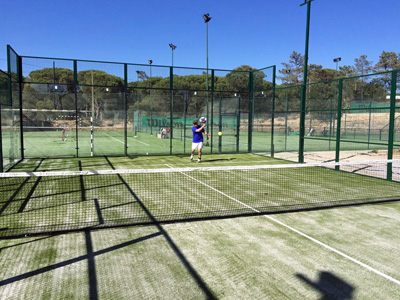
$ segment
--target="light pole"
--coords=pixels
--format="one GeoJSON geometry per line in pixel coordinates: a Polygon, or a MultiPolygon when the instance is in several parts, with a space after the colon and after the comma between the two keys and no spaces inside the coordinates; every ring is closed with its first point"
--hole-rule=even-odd
{"type": "Polygon", "coordinates": [[[341,60],[341,57],[337,57],[339,58],[334,58],[333,61],[334,62],[336,63],[336,71],[338,71],[338,64],[341,60]]]}
{"type": "MultiPolygon", "coordinates": [[[[206,23],[206,98],[206,116],[207,120],[209,120],[209,91],[208,76],[209,69],[208,46],[208,24],[211,19],[211,18],[209,15],[209,13],[203,15],[204,22],[206,23]]],[[[208,136],[207,139],[206,145],[208,145],[208,136]]],[[[207,124],[207,132],[208,130],[208,122],[207,124]]]]}
{"type": "Polygon", "coordinates": [[[299,6],[307,5],[307,9],[306,32],[305,47],[304,66],[303,85],[302,89],[301,100],[300,117],[299,152],[299,158],[298,163],[304,163],[304,145],[305,125],[305,121],[306,99],[307,75],[308,61],[309,39],[310,20],[311,6],[311,2],[315,0],[304,0],[304,3],[299,6]]]}
{"type": "Polygon", "coordinates": [[[177,46],[171,43],[169,45],[172,50],[172,68],[174,64],[173,61],[173,55],[174,51],[177,47],[177,46]]]}

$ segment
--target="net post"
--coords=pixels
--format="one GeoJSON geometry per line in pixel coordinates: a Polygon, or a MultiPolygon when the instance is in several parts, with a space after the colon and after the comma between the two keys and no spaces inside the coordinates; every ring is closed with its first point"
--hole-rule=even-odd
{"type": "Polygon", "coordinates": [[[73,65],[74,71],[73,69],[74,77],[75,97],[75,124],[76,144],[76,157],[79,157],[79,122],[78,99],[78,95],[77,95],[79,86],[78,88],[77,64],[77,60],[75,60],[73,61],[73,65]]]}
{"type": "MultiPolygon", "coordinates": [[[[343,98],[342,95],[343,83],[343,79],[339,79],[338,86],[338,103],[337,112],[336,141],[335,160],[335,162],[339,162],[340,158],[340,149],[341,131],[341,127],[342,107],[343,98]]],[[[335,166],[335,169],[338,170],[340,169],[340,166],[335,166]]]]}
{"type": "Polygon", "coordinates": [[[174,97],[173,93],[174,93],[173,87],[174,89],[173,80],[173,68],[171,65],[170,70],[170,155],[172,155],[173,149],[172,150],[173,145],[172,140],[173,142],[173,107],[174,97]]]}
{"type": "Polygon", "coordinates": [[[126,63],[124,65],[124,108],[124,154],[126,157],[128,153],[127,134],[127,103],[128,83],[128,67],[126,63]]]}
{"type": "Polygon", "coordinates": [[[274,157],[274,127],[275,109],[275,97],[276,79],[276,65],[273,66],[273,72],[272,95],[272,99],[271,118],[271,150],[270,148],[271,153],[271,157],[274,157]]]}
{"type": "MultiPolygon", "coordinates": [[[[392,76],[391,81],[391,85],[390,106],[389,127],[388,148],[388,154],[387,158],[390,160],[393,159],[394,134],[395,120],[396,97],[397,83],[397,78],[398,70],[395,70],[391,72],[392,76]]],[[[387,166],[387,177],[386,175],[387,180],[392,180],[392,163],[388,163],[387,166]]]]}
{"type": "Polygon", "coordinates": [[[249,111],[248,122],[248,153],[251,153],[252,151],[252,138],[253,120],[253,112],[254,108],[253,97],[253,88],[254,90],[253,83],[253,72],[251,71],[249,71],[249,102],[248,107],[249,111]]]}

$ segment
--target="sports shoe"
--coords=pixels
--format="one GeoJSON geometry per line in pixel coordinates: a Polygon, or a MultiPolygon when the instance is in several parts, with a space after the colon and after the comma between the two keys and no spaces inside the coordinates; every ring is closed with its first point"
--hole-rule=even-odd
{"type": "Polygon", "coordinates": [[[193,159],[193,154],[190,158],[191,162],[193,159]]]}
{"type": "Polygon", "coordinates": [[[201,163],[201,158],[198,158],[197,162],[200,163],[201,163]]]}

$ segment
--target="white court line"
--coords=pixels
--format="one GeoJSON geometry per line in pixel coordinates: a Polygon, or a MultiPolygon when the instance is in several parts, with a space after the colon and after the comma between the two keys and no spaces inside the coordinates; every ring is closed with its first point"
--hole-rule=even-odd
{"type": "MultiPolygon", "coordinates": [[[[124,144],[124,142],[119,140],[119,139],[116,138],[111,136],[108,134],[104,132],[102,133],[114,139],[123,144],[124,144]]],[[[133,140],[139,143],[143,144],[147,146],[151,146],[148,144],[134,139],[133,140]]]]}
{"type": "MultiPolygon", "coordinates": [[[[262,215],[266,218],[294,232],[319,245],[347,259],[358,265],[363,267],[372,272],[388,280],[389,280],[398,285],[400,285],[400,281],[372,267],[348,255],[343,252],[332,247],[304,233],[268,215],[262,215]]],[[[193,177],[182,172],[179,172],[184,175],[213,190],[230,199],[258,213],[262,213],[260,211],[232,197],[193,177]]],[[[170,168],[174,168],[166,163],[165,165],[170,168]]]]}

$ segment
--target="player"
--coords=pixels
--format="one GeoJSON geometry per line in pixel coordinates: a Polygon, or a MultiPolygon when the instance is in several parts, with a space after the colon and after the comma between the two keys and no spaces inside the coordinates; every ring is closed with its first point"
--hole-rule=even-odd
{"type": "Polygon", "coordinates": [[[67,130],[68,129],[64,127],[62,130],[62,138],[61,136],[62,140],[62,141],[66,141],[68,136],[67,130]]]}
{"type": "Polygon", "coordinates": [[[196,120],[192,121],[194,126],[192,127],[193,137],[192,150],[190,159],[193,160],[194,154],[196,149],[198,149],[198,161],[200,164],[202,155],[203,139],[203,131],[210,139],[210,134],[207,133],[204,128],[205,128],[206,124],[206,120],[203,116],[203,118],[201,118],[202,124],[202,126],[200,126],[198,121],[196,120]]]}

